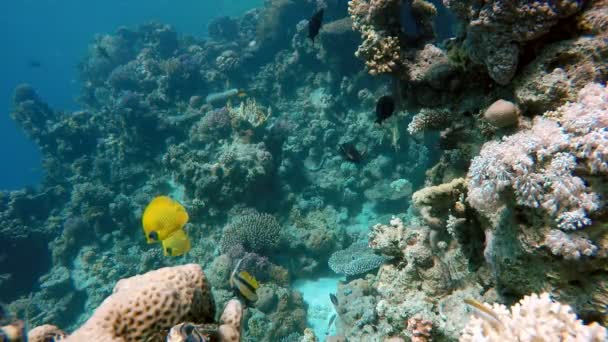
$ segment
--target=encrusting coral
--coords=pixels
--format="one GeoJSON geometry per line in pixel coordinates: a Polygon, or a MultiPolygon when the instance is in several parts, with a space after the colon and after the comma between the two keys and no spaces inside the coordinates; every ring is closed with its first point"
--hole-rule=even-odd
{"type": "Polygon", "coordinates": [[[460,338],[460,342],[467,342],[486,341],[490,342],[511,341],[531,342],[536,341],[581,341],[598,342],[605,341],[608,337],[608,330],[596,323],[586,325],[574,314],[571,307],[552,300],[548,293],[543,293],[539,295],[535,294],[527,296],[510,308],[500,304],[482,304],[489,314],[480,310],[479,317],[471,317],[460,338]]]}

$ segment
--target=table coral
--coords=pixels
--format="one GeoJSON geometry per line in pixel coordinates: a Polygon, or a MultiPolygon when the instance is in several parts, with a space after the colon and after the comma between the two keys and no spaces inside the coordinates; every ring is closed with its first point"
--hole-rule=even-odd
{"type": "Polygon", "coordinates": [[[336,273],[351,276],[367,272],[376,268],[383,264],[387,259],[389,258],[374,254],[372,250],[367,245],[366,241],[354,243],[346,249],[333,253],[328,262],[330,268],[336,273]]]}

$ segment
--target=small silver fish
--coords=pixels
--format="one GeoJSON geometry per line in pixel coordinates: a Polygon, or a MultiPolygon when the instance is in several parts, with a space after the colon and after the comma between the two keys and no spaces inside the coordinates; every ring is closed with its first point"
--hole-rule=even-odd
{"type": "Polygon", "coordinates": [[[326,335],[329,335],[330,333],[331,327],[335,320],[337,316],[336,314],[333,314],[330,319],[328,325],[326,332],[326,335]]]}

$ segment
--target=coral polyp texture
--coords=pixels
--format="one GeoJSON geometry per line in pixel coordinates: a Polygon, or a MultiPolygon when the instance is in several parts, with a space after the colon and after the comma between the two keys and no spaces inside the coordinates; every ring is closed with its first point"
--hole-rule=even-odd
{"type": "Polygon", "coordinates": [[[507,137],[499,142],[489,142],[484,145],[479,156],[473,159],[468,176],[468,201],[475,209],[488,213],[495,212],[503,203],[500,195],[512,190],[518,205],[544,210],[554,221],[554,226],[563,230],[576,230],[592,224],[591,215],[601,207],[600,196],[588,186],[584,179],[575,174],[575,168],[584,167],[585,172],[591,177],[604,174],[608,171],[608,152],[606,148],[608,140],[608,91],[603,85],[590,84],[581,90],[578,101],[561,106],[556,111],[546,113],[544,117],[535,117],[531,128],[507,137]]]}
{"type": "Polygon", "coordinates": [[[66,341],[83,341],[87,340],[106,341],[140,341],[149,339],[181,322],[188,321],[204,323],[213,321],[215,307],[211,293],[200,265],[191,264],[155,270],[144,274],[121,280],[117,283],[111,296],[105,299],[89,320],[68,337],[66,341]]]}
{"type": "Polygon", "coordinates": [[[238,341],[385,341],[526,340],[562,332],[565,340],[604,339],[608,300],[608,160],[608,0],[462,0],[269,0],[253,2],[225,2],[227,13],[196,27],[208,27],[208,36],[188,36],[161,22],[121,28],[93,37],[78,67],[81,90],[75,112],[50,107],[57,100],[24,83],[15,89],[10,117],[40,149],[45,173],[43,181],[36,187],[0,192],[0,291],[7,316],[0,329],[34,325],[30,340],[65,337],[69,341],[181,341],[187,339],[238,341]],[[180,231],[187,234],[189,249],[177,234],[163,240],[171,254],[147,242],[164,237],[141,227],[146,205],[161,195],[179,203],[189,218],[180,231]]]}
{"type": "Polygon", "coordinates": [[[548,293],[543,293],[539,295],[533,294],[525,297],[510,308],[500,304],[481,304],[493,314],[487,316],[471,317],[460,338],[460,342],[487,341],[591,341],[596,342],[605,341],[608,337],[608,331],[597,323],[585,324],[574,314],[571,307],[552,300],[548,293]]]}

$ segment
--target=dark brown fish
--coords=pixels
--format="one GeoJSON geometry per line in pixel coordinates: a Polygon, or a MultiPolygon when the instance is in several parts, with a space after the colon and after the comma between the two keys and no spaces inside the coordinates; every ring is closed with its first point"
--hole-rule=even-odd
{"type": "Polygon", "coordinates": [[[309,37],[312,41],[314,46],[314,40],[315,38],[318,34],[322,26],[322,23],[324,11],[323,7],[313,14],[313,15],[309,21],[309,32],[308,39],[309,37]]]}
{"type": "Polygon", "coordinates": [[[354,144],[350,143],[346,143],[339,145],[339,151],[342,155],[343,157],[349,161],[357,164],[361,162],[363,158],[363,154],[357,150],[357,149],[354,144]]]}
{"type": "Polygon", "coordinates": [[[394,112],[395,108],[395,101],[392,96],[385,95],[380,98],[377,102],[376,107],[376,118],[375,122],[381,124],[385,120],[392,116],[394,112]]]}
{"type": "Polygon", "coordinates": [[[338,301],[338,300],[335,294],[331,293],[329,294],[330,298],[330,299],[332,303],[335,307],[337,307],[339,302],[338,301]]]}

